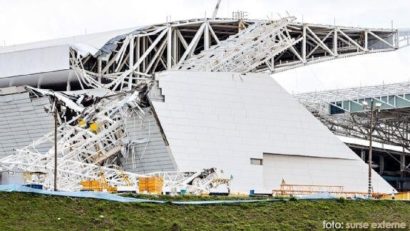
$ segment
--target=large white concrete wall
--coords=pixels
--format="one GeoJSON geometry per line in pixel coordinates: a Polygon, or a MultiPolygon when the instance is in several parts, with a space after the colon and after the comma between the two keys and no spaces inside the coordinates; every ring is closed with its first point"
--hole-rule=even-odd
{"type": "MultiPolygon", "coordinates": [[[[217,167],[223,169],[227,175],[233,175],[233,190],[246,192],[251,189],[259,191],[268,191],[273,188],[264,188],[263,166],[251,165],[250,158],[263,158],[263,153],[272,153],[284,155],[317,157],[354,160],[361,161],[357,156],[301,105],[297,102],[268,75],[262,74],[254,74],[242,75],[230,73],[177,72],[165,72],[158,75],[159,85],[165,98],[165,102],[154,101],[153,104],[170,146],[173,155],[179,170],[195,170],[211,167],[217,167]]],[[[339,183],[337,178],[333,178],[335,186],[339,183]]],[[[322,177],[327,177],[325,171],[322,177]]],[[[291,167],[287,171],[294,171],[291,167]]],[[[343,174],[352,174],[347,171],[343,174]]]]}
{"type": "MultiPolygon", "coordinates": [[[[279,189],[282,180],[289,184],[322,185],[344,186],[343,190],[346,192],[366,192],[368,189],[368,165],[360,160],[353,160],[326,158],[320,158],[301,156],[290,156],[280,155],[264,154],[263,164],[264,174],[264,186],[268,189],[279,189]]],[[[385,181],[374,171],[372,173],[372,186],[375,192],[391,193],[393,190],[389,184],[385,181]]]]}

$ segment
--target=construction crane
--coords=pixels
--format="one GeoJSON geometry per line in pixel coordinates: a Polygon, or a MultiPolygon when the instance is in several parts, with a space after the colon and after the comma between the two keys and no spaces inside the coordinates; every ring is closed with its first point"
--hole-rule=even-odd
{"type": "Polygon", "coordinates": [[[215,19],[217,15],[219,8],[220,4],[222,0],[218,0],[213,12],[212,19],[215,19]]]}

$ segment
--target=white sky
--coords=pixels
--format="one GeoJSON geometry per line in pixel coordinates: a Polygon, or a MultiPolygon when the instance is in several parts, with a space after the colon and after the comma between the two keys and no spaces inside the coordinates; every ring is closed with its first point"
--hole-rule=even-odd
{"type": "MultiPolygon", "coordinates": [[[[139,26],[154,23],[164,22],[168,14],[173,20],[203,17],[211,15],[217,0],[0,0],[0,45],[10,45],[70,36],[139,26]]],[[[266,0],[222,0],[218,17],[230,17],[232,11],[237,10],[247,11],[250,18],[277,18],[279,13],[284,17],[287,12],[297,17],[300,22],[303,16],[305,22],[332,24],[336,18],[336,24],[354,26],[379,27],[391,27],[391,19],[396,27],[410,27],[410,0],[266,0]]]]}

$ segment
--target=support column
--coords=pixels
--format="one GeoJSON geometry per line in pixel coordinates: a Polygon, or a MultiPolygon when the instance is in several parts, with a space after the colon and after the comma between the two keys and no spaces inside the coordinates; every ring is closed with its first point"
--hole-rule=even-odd
{"type": "Polygon", "coordinates": [[[368,51],[368,30],[365,30],[365,50],[368,51]]]}
{"type": "MultiPolygon", "coordinates": [[[[72,75],[71,72],[68,76],[67,81],[66,91],[71,91],[71,85],[72,75]]],[[[40,87],[41,86],[37,87],[40,88],[40,87]]]]}
{"type": "MultiPolygon", "coordinates": [[[[147,44],[148,40],[147,37],[142,37],[142,52],[143,56],[145,54],[147,49],[146,46],[147,48],[147,44]]],[[[142,72],[145,72],[146,68],[146,57],[145,55],[142,61],[142,72]]]]}
{"type": "Polygon", "coordinates": [[[385,161],[384,162],[384,157],[381,155],[379,155],[379,174],[382,175],[384,171],[385,161]]]}
{"type": "Polygon", "coordinates": [[[98,62],[97,66],[98,64],[98,81],[101,85],[102,79],[102,61],[100,57],[98,57],[97,64],[98,62]]]}
{"type": "Polygon", "coordinates": [[[338,55],[338,32],[337,34],[338,29],[336,27],[334,30],[333,45],[333,52],[335,57],[339,56],[338,55]]]}
{"type": "Polygon", "coordinates": [[[366,155],[366,151],[362,149],[361,152],[361,158],[364,162],[365,161],[366,155]]]}
{"type": "Polygon", "coordinates": [[[178,50],[178,39],[176,29],[174,29],[172,35],[173,33],[173,50],[172,48],[173,52],[172,51],[173,59],[173,64],[176,65],[174,64],[178,63],[178,55],[179,57],[178,50]]]}
{"type": "MultiPolygon", "coordinates": [[[[141,41],[140,37],[137,37],[136,48],[136,62],[139,62],[140,56],[140,39],[141,41]]],[[[138,65],[136,69],[137,72],[140,72],[140,65],[138,65]]],[[[138,75],[137,77],[139,77],[138,75]]]]}
{"type": "Polygon", "coordinates": [[[304,63],[306,63],[307,62],[306,57],[306,51],[307,53],[306,48],[307,50],[306,43],[306,38],[307,40],[306,33],[306,27],[304,23],[303,28],[303,33],[302,48],[302,58],[304,63]]]}
{"type": "Polygon", "coordinates": [[[400,168],[401,176],[404,176],[404,171],[406,167],[405,162],[406,158],[405,160],[405,156],[406,155],[402,154],[400,156],[400,168]]]}
{"type": "MultiPolygon", "coordinates": [[[[134,37],[130,39],[129,50],[129,65],[131,68],[134,64],[134,39],[135,39],[134,37]]],[[[133,73],[131,72],[129,76],[128,83],[128,90],[130,90],[132,89],[133,73]]]]}
{"type": "Polygon", "coordinates": [[[276,58],[272,57],[271,62],[271,72],[273,73],[275,70],[275,59],[276,58]]]}
{"type": "Polygon", "coordinates": [[[209,49],[210,45],[209,29],[209,25],[208,21],[205,22],[206,24],[204,32],[204,49],[207,50],[209,49]]]}
{"type": "Polygon", "coordinates": [[[170,70],[172,67],[172,28],[173,27],[169,26],[167,36],[167,70],[170,70]]]}

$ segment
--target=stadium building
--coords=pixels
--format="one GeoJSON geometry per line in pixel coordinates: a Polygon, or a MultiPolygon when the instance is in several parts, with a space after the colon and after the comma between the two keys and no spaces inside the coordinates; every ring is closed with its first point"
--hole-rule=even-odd
{"type": "MultiPolygon", "coordinates": [[[[353,194],[368,193],[368,165],[347,146],[290,94],[277,83],[273,77],[333,62],[367,56],[371,53],[393,54],[399,48],[400,36],[397,30],[361,28],[299,23],[292,17],[272,21],[237,18],[225,19],[218,18],[185,20],[121,31],[117,31],[4,48],[0,49],[0,143],[0,167],[3,172],[2,183],[9,183],[15,180],[10,177],[10,172],[25,173],[25,181],[40,183],[51,189],[54,174],[53,157],[58,156],[58,187],[63,190],[79,190],[80,180],[99,178],[102,172],[109,183],[116,186],[135,185],[141,175],[164,175],[169,187],[194,187],[206,190],[217,187],[216,178],[209,169],[222,170],[232,192],[248,192],[252,190],[263,193],[279,192],[284,185],[308,188],[312,191],[334,191],[353,194]]],[[[391,193],[395,189],[373,170],[371,188],[374,193],[391,193]]],[[[323,104],[330,107],[334,101],[323,104]]]]}

